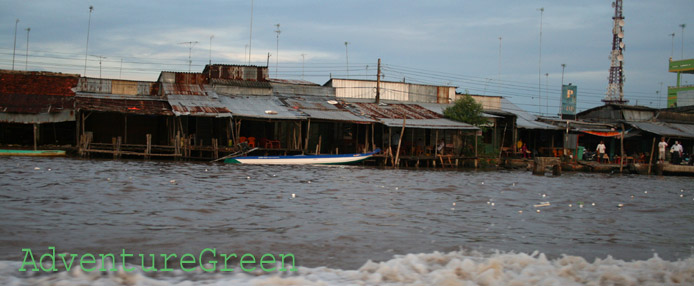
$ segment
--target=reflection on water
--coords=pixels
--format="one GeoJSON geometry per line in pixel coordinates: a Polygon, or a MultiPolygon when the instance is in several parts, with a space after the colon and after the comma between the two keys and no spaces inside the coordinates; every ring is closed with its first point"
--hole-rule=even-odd
{"type": "Polygon", "coordinates": [[[61,252],[86,253],[109,253],[126,249],[132,253],[194,253],[211,246],[227,253],[294,253],[300,266],[357,269],[367,261],[388,261],[396,254],[446,252],[462,250],[492,253],[496,250],[529,253],[538,250],[552,259],[565,255],[579,256],[591,261],[596,257],[646,261],[657,253],[660,258],[671,261],[691,257],[694,244],[694,181],[686,177],[669,177],[568,173],[560,177],[540,177],[517,171],[477,172],[379,169],[355,166],[255,166],[145,161],[88,160],[65,158],[0,158],[0,234],[0,260],[21,261],[21,248],[45,249],[53,245],[61,252]],[[544,202],[546,206],[533,207],[544,202]]]}

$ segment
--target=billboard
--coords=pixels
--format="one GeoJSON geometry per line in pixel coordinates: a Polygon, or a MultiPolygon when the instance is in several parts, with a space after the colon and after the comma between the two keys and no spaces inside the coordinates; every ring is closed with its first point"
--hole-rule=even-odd
{"type": "Polygon", "coordinates": [[[561,106],[561,115],[576,115],[576,104],[577,86],[569,84],[570,85],[562,85],[561,106]]]}

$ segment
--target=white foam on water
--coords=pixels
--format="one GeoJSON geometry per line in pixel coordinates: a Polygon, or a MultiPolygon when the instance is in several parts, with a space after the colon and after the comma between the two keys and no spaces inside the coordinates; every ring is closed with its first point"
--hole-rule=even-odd
{"type": "Polygon", "coordinates": [[[112,272],[85,272],[76,267],[71,270],[53,273],[19,272],[20,262],[12,261],[0,261],[0,285],[98,285],[102,286],[119,285],[302,285],[490,285],[694,285],[694,256],[683,260],[673,261],[663,260],[656,255],[648,260],[624,261],[608,257],[590,262],[579,256],[565,256],[549,260],[543,253],[505,253],[483,254],[476,252],[457,251],[448,253],[438,252],[419,254],[396,255],[393,259],[382,262],[369,261],[357,270],[343,270],[324,267],[299,267],[297,272],[288,273],[236,272],[230,273],[204,272],[200,269],[188,273],[178,270],[172,272],[144,273],[138,269],[133,272],[116,271],[112,272]]]}

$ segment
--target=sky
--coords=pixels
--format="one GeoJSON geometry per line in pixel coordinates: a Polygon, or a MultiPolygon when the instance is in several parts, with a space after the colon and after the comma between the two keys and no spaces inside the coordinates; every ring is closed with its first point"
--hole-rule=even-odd
{"type": "MultiPolygon", "coordinates": [[[[381,58],[383,79],[423,84],[457,86],[457,92],[504,96],[525,110],[536,114],[555,115],[559,112],[561,85],[571,83],[578,86],[577,99],[579,111],[602,105],[608,83],[614,9],[609,0],[555,1],[488,1],[466,0],[397,1],[389,0],[296,0],[280,1],[258,0],[157,1],[45,0],[16,1],[0,0],[0,69],[33,70],[82,74],[88,77],[156,81],[161,71],[201,72],[207,63],[267,65],[272,78],[301,79],[324,85],[331,77],[376,80],[377,62],[381,58]]],[[[676,74],[668,72],[668,59],[694,58],[694,23],[686,22],[694,9],[694,0],[642,1],[625,0],[623,6],[625,51],[624,55],[625,97],[632,104],[665,108],[667,87],[676,85],[676,74]]],[[[694,84],[694,76],[685,75],[682,83],[694,84]]]]}

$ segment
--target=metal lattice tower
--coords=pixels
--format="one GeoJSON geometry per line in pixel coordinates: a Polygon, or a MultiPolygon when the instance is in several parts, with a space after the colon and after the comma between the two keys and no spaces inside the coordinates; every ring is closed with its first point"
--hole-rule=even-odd
{"type": "Polygon", "coordinates": [[[624,33],[623,29],[624,23],[624,18],[622,12],[622,0],[616,0],[611,4],[615,10],[615,13],[613,17],[614,22],[613,29],[613,33],[612,50],[609,58],[611,62],[610,71],[608,79],[608,86],[606,96],[602,101],[606,103],[623,104],[629,102],[623,98],[624,75],[623,70],[624,58],[623,53],[625,46],[623,42],[624,33]]]}

